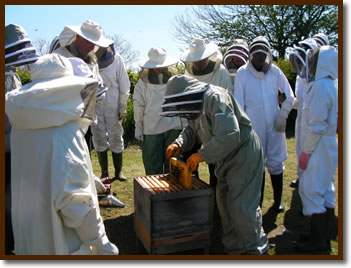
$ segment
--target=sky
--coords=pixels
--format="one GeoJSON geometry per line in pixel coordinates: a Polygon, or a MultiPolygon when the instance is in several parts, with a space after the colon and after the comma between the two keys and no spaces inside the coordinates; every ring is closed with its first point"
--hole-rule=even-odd
{"type": "Polygon", "coordinates": [[[171,29],[172,22],[177,14],[182,14],[186,9],[190,9],[190,5],[85,5],[5,5],[5,25],[12,23],[21,25],[25,29],[31,40],[43,39],[51,42],[53,38],[61,32],[65,25],[80,25],[87,19],[92,19],[101,25],[105,34],[112,36],[117,34],[130,43],[133,49],[139,52],[138,60],[134,67],[141,61],[147,58],[147,54],[150,48],[156,46],[164,48],[170,56],[179,57],[182,51],[186,49],[189,45],[177,43],[172,36],[171,29]]]}

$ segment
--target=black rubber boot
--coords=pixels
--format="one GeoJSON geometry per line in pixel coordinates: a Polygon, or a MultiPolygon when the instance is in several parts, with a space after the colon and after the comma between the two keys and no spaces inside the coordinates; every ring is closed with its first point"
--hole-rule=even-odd
{"type": "Polygon", "coordinates": [[[263,199],[264,197],[265,181],[265,172],[263,172],[263,176],[261,190],[260,204],[260,208],[262,208],[263,199]]]}
{"type": "Polygon", "coordinates": [[[112,157],[115,170],[115,176],[112,180],[126,181],[127,179],[123,174],[121,170],[122,170],[122,161],[123,163],[122,153],[116,153],[112,152],[112,157]]]}
{"type": "Polygon", "coordinates": [[[102,152],[97,152],[98,159],[101,170],[101,177],[99,178],[104,178],[108,177],[108,159],[107,150],[102,152]]]}
{"type": "Polygon", "coordinates": [[[299,252],[323,252],[330,251],[330,243],[328,231],[328,217],[327,212],[319,214],[312,214],[310,220],[311,231],[311,235],[309,239],[305,240],[301,240],[296,243],[295,250],[299,252]]]}
{"type": "Polygon", "coordinates": [[[282,204],[282,199],[283,181],[283,173],[276,175],[270,175],[273,188],[274,203],[273,206],[274,210],[278,213],[284,212],[285,211],[285,207],[283,203],[282,204]]]}

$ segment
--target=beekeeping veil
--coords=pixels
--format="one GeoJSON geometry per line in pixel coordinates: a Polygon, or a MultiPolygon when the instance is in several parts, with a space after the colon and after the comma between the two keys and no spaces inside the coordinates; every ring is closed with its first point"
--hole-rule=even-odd
{"type": "Polygon", "coordinates": [[[49,51],[49,53],[53,53],[56,49],[60,47],[59,38],[58,34],[57,37],[56,35],[50,44],[49,51]]]}
{"type": "MultiPolygon", "coordinates": [[[[250,63],[249,66],[251,69],[255,74],[260,73],[266,74],[270,69],[272,64],[272,60],[271,47],[267,39],[263,36],[259,36],[254,39],[250,45],[249,50],[249,59],[250,63]],[[256,53],[262,53],[266,55],[264,64],[263,65],[262,70],[259,72],[256,70],[252,63],[253,58],[256,53]]],[[[262,76],[264,75],[260,75],[258,76],[262,76]]]]}
{"type": "Polygon", "coordinates": [[[289,55],[289,59],[293,67],[298,75],[302,78],[306,78],[306,70],[305,66],[306,64],[305,62],[308,49],[312,49],[317,47],[317,43],[312,38],[308,38],[298,43],[298,46],[294,45],[294,49],[292,51],[289,55]]]}
{"type": "Polygon", "coordinates": [[[237,69],[238,69],[248,61],[249,57],[249,51],[247,42],[243,39],[236,39],[234,43],[228,48],[224,55],[223,63],[229,72],[230,74],[235,73],[236,73],[237,69]]]}
{"type": "Polygon", "coordinates": [[[5,26],[5,67],[9,66],[13,66],[15,67],[27,64],[30,64],[34,62],[38,59],[38,55],[36,54],[36,50],[33,46],[27,34],[24,29],[20,26],[15,24],[10,24],[5,26]]]}
{"type": "Polygon", "coordinates": [[[197,118],[200,114],[202,109],[203,99],[203,95],[209,87],[209,85],[189,76],[183,75],[176,75],[169,80],[167,84],[167,89],[164,102],[161,107],[162,111],[161,116],[172,117],[177,116],[186,118],[192,120],[197,118]]]}
{"type": "Polygon", "coordinates": [[[323,46],[312,49],[308,50],[306,58],[306,72],[307,82],[312,82],[319,79],[323,78],[328,77],[334,80],[338,78],[338,54],[335,48],[331,46],[323,46]]]}
{"type": "Polygon", "coordinates": [[[318,46],[323,46],[328,45],[330,44],[327,36],[323,33],[319,33],[315,35],[314,34],[313,38],[317,43],[318,46]]]}
{"type": "Polygon", "coordinates": [[[166,84],[169,78],[179,73],[179,70],[177,69],[178,59],[174,57],[168,56],[166,50],[162,48],[158,47],[154,47],[149,50],[148,54],[148,58],[141,63],[139,65],[141,69],[139,73],[139,77],[146,83],[153,84],[166,84]]]}
{"type": "Polygon", "coordinates": [[[194,39],[187,50],[181,55],[181,61],[184,61],[185,67],[189,74],[196,75],[204,75],[215,71],[220,65],[222,61],[223,57],[218,47],[215,43],[209,42],[211,43],[206,44],[204,40],[200,39],[194,39]],[[202,60],[206,63],[201,65],[202,69],[199,69],[199,64],[202,60]]]}

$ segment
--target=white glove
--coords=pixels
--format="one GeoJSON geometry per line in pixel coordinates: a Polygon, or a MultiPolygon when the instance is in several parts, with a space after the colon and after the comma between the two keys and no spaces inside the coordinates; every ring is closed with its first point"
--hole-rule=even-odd
{"type": "Polygon", "coordinates": [[[285,117],[283,116],[279,114],[279,115],[276,122],[275,126],[275,130],[278,132],[285,132],[286,126],[286,124],[287,118],[283,118],[285,117]]]}
{"type": "Polygon", "coordinates": [[[298,110],[298,103],[299,105],[298,100],[297,98],[294,98],[294,100],[292,108],[296,110],[298,110]]]}
{"type": "Polygon", "coordinates": [[[119,251],[117,247],[108,240],[105,230],[103,222],[98,209],[95,205],[88,213],[84,221],[80,226],[75,228],[78,235],[82,242],[81,249],[74,253],[75,255],[82,254],[79,252],[86,252],[86,248],[90,246],[96,249],[97,254],[104,255],[118,255],[119,251]]]}
{"type": "Polygon", "coordinates": [[[123,120],[127,113],[126,109],[126,105],[120,104],[119,108],[118,117],[119,121],[123,120]]]}
{"type": "Polygon", "coordinates": [[[135,128],[135,138],[139,141],[143,141],[143,128],[141,127],[136,125],[135,128]]]}
{"type": "Polygon", "coordinates": [[[278,132],[285,132],[286,126],[286,122],[289,113],[292,108],[292,103],[288,103],[287,101],[284,101],[281,106],[277,120],[275,126],[275,130],[278,132]]]}

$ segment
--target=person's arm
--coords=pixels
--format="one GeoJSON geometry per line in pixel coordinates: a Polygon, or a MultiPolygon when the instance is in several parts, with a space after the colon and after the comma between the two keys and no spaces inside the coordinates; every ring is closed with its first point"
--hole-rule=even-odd
{"type": "Polygon", "coordinates": [[[224,160],[230,152],[231,153],[237,147],[240,142],[240,130],[238,121],[234,111],[232,100],[228,94],[213,94],[209,96],[205,104],[206,118],[210,121],[212,137],[199,151],[204,160],[208,163],[213,163],[224,160]]]}
{"type": "Polygon", "coordinates": [[[145,88],[144,84],[140,81],[136,84],[134,91],[133,98],[134,119],[135,123],[135,138],[140,141],[144,140],[143,139],[143,125],[144,113],[145,105],[144,92],[145,88]]]}
{"type": "Polygon", "coordinates": [[[127,102],[128,100],[130,89],[130,83],[127,71],[126,70],[122,57],[118,54],[117,54],[115,58],[115,60],[117,60],[119,64],[118,64],[116,77],[119,87],[119,119],[122,120],[126,113],[127,102]]]}
{"type": "Polygon", "coordinates": [[[307,168],[308,162],[311,155],[314,151],[318,144],[321,138],[324,134],[328,126],[327,122],[329,114],[329,109],[332,103],[332,100],[325,89],[318,87],[318,84],[315,84],[313,89],[310,105],[307,107],[309,115],[308,126],[308,130],[306,134],[303,146],[303,151],[301,154],[299,161],[300,168],[304,170],[307,168]]]}

